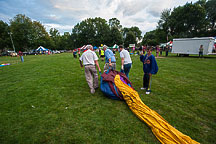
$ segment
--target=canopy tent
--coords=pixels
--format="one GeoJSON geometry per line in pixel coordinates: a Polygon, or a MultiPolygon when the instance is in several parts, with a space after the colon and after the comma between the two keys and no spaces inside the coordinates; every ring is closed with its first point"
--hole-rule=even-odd
{"type": "Polygon", "coordinates": [[[41,46],[40,46],[35,50],[38,51],[48,51],[50,49],[47,49],[41,46]]]}
{"type": "Polygon", "coordinates": [[[116,44],[111,48],[118,48],[120,47],[116,44]]]}
{"type": "Polygon", "coordinates": [[[167,44],[167,45],[172,46],[173,41],[169,41],[167,44]]]}
{"type": "Polygon", "coordinates": [[[160,47],[166,47],[166,43],[162,43],[161,42],[160,47]]]}
{"type": "Polygon", "coordinates": [[[85,50],[87,45],[82,45],[84,46],[80,47],[80,50],[85,50]]]}
{"type": "Polygon", "coordinates": [[[99,48],[95,46],[94,47],[93,46],[94,50],[99,48]]]}
{"type": "MultiPolygon", "coordinates": [[[[83,45],[82,47],[79,48],[80,50],[86,50],[87,49],[87,46],[89,46],[89,45],[83,45]]],[[[98,47],[94,46],[93,49],[98,49],[98,47]]],[[[91,45],[90,45],[91,46],[91,45]]]]}

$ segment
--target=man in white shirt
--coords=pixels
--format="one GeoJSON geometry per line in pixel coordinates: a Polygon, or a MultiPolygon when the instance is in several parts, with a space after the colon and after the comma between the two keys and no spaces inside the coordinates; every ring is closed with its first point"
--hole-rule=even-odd
{"type": "Polygon", "coordinates": [[[121,71],[125,73],[125,74],[129,79],[129,73],[132,65],[132,61],[130,55],[128,51],[124,49],[122,45],[119,46],[120,50],[121,64],[121,71]]]}
{"type": "Polygon", "coordinates": [[[89,49],[85,52],[84,52],[80,58],[80,65],[82,68],[84,64],[85,70],[85,74],[86,80],[90,88],[90,92],[93,93],[95,93],[95,89],[98,88],[98,76],[97,71],[95,65],[95,63],[100,73],[101,71],[100,67],[98,63],[98,58],[96,54],[93,50],[93,46],[91,45],[89,45],[85,48],[89,49]],[[83,65],[82,63],[83,61],[83,65]]]}

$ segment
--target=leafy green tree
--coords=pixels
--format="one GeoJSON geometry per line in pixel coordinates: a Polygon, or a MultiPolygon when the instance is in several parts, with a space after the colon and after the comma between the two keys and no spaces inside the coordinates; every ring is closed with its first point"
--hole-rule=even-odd
{"type": "Polygon", "coordinates": [[[95,29],[95,38],[93,44],[99,46],[101,44],[111,45],[110,44],[110,30],[109,25],[108,25],[106,20],[99,17],[98,18],[96,17],[97,18],[93,19],[95,24],[93,25],[97,25],[95,27],[96,31],[95,29]]]}
{"type": "Polygon", "coordinates": [[[157,39],[157,30],[152,30],[154,31],[147,32],[144,36],[142,41],[142,45],[145,45],[154,46],[160,43],[159,42],[157,39]]]}
{"type": "Polygon", "coordinates": [[[93,19],[87,19],[79,23],[74,27],[72,31],[72,35],[75,41],[74,40],[75,48],[77,47],[80,47],[87,44],[93,44],[94,40],[94,37],[96,37],[96,32],[95,27],[97,26],[93,24],[93,19]]]}
{"type": "Polygon", "coordinates": [[[133,33],[135,32],[129,31],[126,36],[124,43],[124,47],[128,47],[130,43],[131,44],[136,44],[136,35],[133,33]]]}
{"type": "MultiPolygon", "coordinates": [[[[216,34],[215,25],[216,20],[215,16],[216,11],[215,8],[216,4],[216,0],[210,0],[206,2],[206,0],[200,0],[193,4],[192,3],[187,3],[183,6],[180,6],[176,8],[174,8],[172,12],[169,10],[165,10],[161,13],[161,17],[158,23],[158,25],[157,29],[161,29],[160,30],[165,32],[169,38],[188,37],[196,37],[213,36],[216,34]]],[[[160,37],[156,39],[160,40],[160,37]]]]}
{"type": "Polygon", "coordinates": [[[123,43],[123,37],[121,32],[122,28],[122,25],[120,25],[120,21],[116,18],[113,18],[109,20],[110,32],[110,41],[109,43],[112,47],[112,45],[117,44],[119,45],[123,43]]]}
{"type": "Polygon", "coordinates": [[[51,39],[51,43],[52,49],[57,50],[55,49],[60,50],[61,49],[60,45],[61,39],[60,33],[57,29],[53,28],[51,28],[49,32],[51,39]]]}
{"type": "Polygon", "coordinates": [[[9,28],[8,24],[4,22],[1,20],[0,23],[0,51],[3,51],[4,49],[11,48],[12,50],[12,45],[10,39],[9,32],[9,28]]]}
{"type": "Polygon", "coordinates": [[[123,45],[127,45],[128,44],[127,39],[126,39],[129,32],[130,32],[130,36],[128,37],[131,37],[131,31],[135,37],[135,42],[132,44],[137,44],[138,40],[141,40],[142,36],[141,35],[142,33],[140,29],[139,31],[139,28],[135,26],[135,27],[128,28],[124,28],[122,29],[122,33],[124,41],[124,43],[127,43],[123,45]]]}
{"type": "MultiPolygon", "coordinates": [[[[157,25],[158,33],[159,31],[161,35],[162,32],[164,34],[165,32],[166,36],[163,35],[164,38],[169,36],[170,34],[171,36],[172,28],[169,26],[171,26],[170,23],[170,19],[171,9],[166,9],[162,11],[159,22],[158,23],[158,27],[157,25]]],[[[156,35],[159,36],[160,36],[160,35],[156,35]]],[[[162,37],[161,39],[163,39],[162,37]]]]}
{"type": "Polygon", "coordinates": [[[195,3],[205,8],[206,6],[206,0],[199,0],[195,3]]]}
{"type": "Polygon", "coordinates": [[[118,29],[117,27],[113,27],[111,28],[110,39],[111,39],[109,44],[112,46],[115,44],[119,45],[122,44],[123,44],[123,38],[121,33],[118,29]]]}
{"type": "Polygon", "coordinates": [[[45,28],[40,22],[34,21],[32,23],[32,39],[30,40],[31,46],[34,49],[40,46],[43,46],[50,49],[52,48],[51,45],[51,39],[48,33],[45,28]]]}
{"type": "Polygon", "coordinates": [[[72,48],[73,49],[74,49],[78,47],[82,47],[80,45],[82,44],[79,44],[78,38],[78,34],[74,31],[76,30],[75,27],[72,29],[71,40],[72,46],[71,44],[72,48]]]}
{"type": "Polygon", "coordinates": [[[25,15],[18,14],[11,20],[10,21],[10,27],[11,31],[13,34],[13,39],[16,50],[17,51],[25,51],[29,49],[31,49],[31,42],[29,42],[33,39],[32,34],[32,22],[30,18],[25,16],[25,15]]]}
{"type": "Polygon", "coordinates": [[[215,36],[216,34],[216,0],[209,0],[208,2],[207,0],[206,6],[207,18],[210,23],[210,30],[211,30],[210,32],[211,36],[215,36]]]}
{"type": "Polygon", "coordinates": [[[134,33],[136,37],[136,39],[141,40],[142,36],[141,37],[142,31],[136,26],[132,27],[128,30],[134,33]]]}
{"type": "Polygon", "coordinates": [[[130,29],[125,27],[124,27],[121,32],[122,33],[123,39],[125,39],[127,35],[127,33],[128,33],[130,29]]]}
{"type": "Polygon", "coordinates": [[[39,22],[35,21],[33,21],[28,17],[24,15],[20,14],[18,14],[11,20],[10,21],[10,29],[13,34],[12,35],[16,51],[28,51],[36,48],[41,45],[47,48],[48,48],[52,47],[50,46],[51,40],[43,25],[39,22]]]}
{"type": "Polygon", "coordinates": [[[61,36],[60,45],[60,49],[63,50],[67,50],[71,49],[71,41],[70,43],[71,37],[69,32],[65,32],[64,35],[61,36]]]}
{"type": "Polygon", "coordinates": [[[155,35],[154,39],[156,40],[157,44],[162,43],[167,43],[165,42],[169,41],[173,39],[173,36],[169,33],[166,32],[162,29],[156,29],[155,31],[155,35]]]}
{"type": "Polygon", "coordinates": [[[75,49],[76,47],[80,47],[87,44],[90,44],[98,46],[101,44],[108,44],[109,46],[110,40],[110,30],[109,25],[108,25],[106,20],[99,17],[95,17],[97,18],[89,18],[81,22],[74,26],[74,27],[72,30],[72,38],[74,45],[75,49]]]}
{"type": "Polygon", "coordinates": [[[177,37],[193,37],[202,35],[202,34],[206,29],[206,18],[205,20],[206,15],[205,8],[198,4],[197,4],[188,3],[183,6],[180,6],[174,9],[169,19],[170,20],[169,23],[171,30],[172,35],[176,36],[177,37]]]}
{"type": "Polygon", "coordinates": [[[121,25],[119,20],[116,18],[111,18],[113,19],[109,19],[109,24],[110,28],[116,27],[116,29],[117,27],[120,32],[122,28],[122,25],[121,25]]]}

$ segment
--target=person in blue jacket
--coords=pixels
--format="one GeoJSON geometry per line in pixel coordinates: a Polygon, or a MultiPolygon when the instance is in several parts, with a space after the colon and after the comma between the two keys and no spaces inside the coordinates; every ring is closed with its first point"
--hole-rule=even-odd
{"type": "Polygon", "coordinates": [[[158,71],[158,66],[155,58],[152,54],[152,52],[151,48],[147,48],[147,54],[145,56],[142,54],[141,53],[140,60],[143,64],[143,69],[144,73],[143,80],[143,87],[141,88],[142,90],[146,89],[146,94],[150,94],[151,90],[151,84],[152,74],[156,74],[158,71]]]}

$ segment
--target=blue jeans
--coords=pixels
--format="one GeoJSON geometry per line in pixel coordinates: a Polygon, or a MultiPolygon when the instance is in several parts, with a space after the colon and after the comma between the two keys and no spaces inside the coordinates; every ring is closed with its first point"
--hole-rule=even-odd
{"type": "Polygon", "coordinates": [[[19,56],[21,57],[21,61],[24,62],[24,60],[23,56],[19,56]]]}
{"type": "Polygon", "coordinates": [[[199,52],[199,57],[203,57],[203,52],[199,52]]]}
{"type": "Polygon", "coordinates": [[[132,64],[130,62],[129,64],[125,64],[124,67],[124,71],[122,72],[126,74],[125,75],[129,78],[129,74],[132,64]]]}

